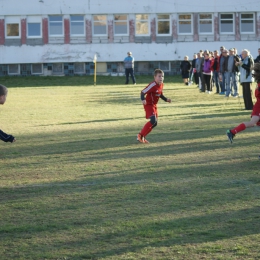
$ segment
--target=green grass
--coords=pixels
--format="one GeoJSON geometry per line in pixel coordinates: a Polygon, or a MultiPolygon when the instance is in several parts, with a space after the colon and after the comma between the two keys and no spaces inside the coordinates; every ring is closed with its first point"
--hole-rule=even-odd
{"type": "Polygon", "coordinates": [[[233,146],[229,144],[225,135],[226,130],[250,118],[250,111],[243,110],[243,100],[230,98],[226,103],[223,96],[200,94],[195,86],[184,86],[179,77],[165,77],[165,96],[173,99],[171,105],[160,100],[158,125],[147,138],[151,144],[138,144],[135,137],[146,121],[139,96],[141,91],[152,78],[140,76],[136,78],[139,85],[123,85],[124,77],[97,77],[97,86],[93,86],[93,77],[56,77],[0,78],[1,83],[9,87],[7,102],[0,109],[1,129],[15,136],[18,141],[13,144],[0,142],[0,260],[28,259],[74,259],[193,259],[260,259],[260,219],[259,136],[259,127],[248,129],[236,137],[233,146]]]}

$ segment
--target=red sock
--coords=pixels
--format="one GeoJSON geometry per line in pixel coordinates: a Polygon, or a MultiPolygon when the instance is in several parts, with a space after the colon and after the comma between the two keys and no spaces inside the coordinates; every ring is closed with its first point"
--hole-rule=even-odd
{"type": "Polygon", "coordinates": [[[142,136],[148,136],[146,135],[150,133],[152,129],[152,125],[150,121],[146,123],[140,133],[142,136]]]}
{"type": "Polygon", "coordinates": [[[236,127],[230,131],[232,132],[230,133],[237,134],[239,132],[240,132],[246,129],[246,127],[244,123],[242,123],[236,127]]]}

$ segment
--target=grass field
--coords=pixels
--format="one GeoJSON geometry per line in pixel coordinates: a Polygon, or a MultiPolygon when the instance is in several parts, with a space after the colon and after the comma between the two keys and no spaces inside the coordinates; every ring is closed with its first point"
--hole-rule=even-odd
{"type": "Polygon", "coordinates": [[[234,143],[230,145],[225,135],[226,130],[250,118],[250,111],[245,111],[242,99],[231,98],[224,102],[224,96],[200,94],[195,86],[184,86],[179,77],[165,77],[165,95],[174,101],[170,104],[160,101],[158,125],[147,138],[151,144],[137,144],[136,135],[146,122],[139,96],[141,90],[153,78],[142,76],[137,77],[137,85],[123,85],[123,77],[98,77],[94,88],[92,77],[48,77],[0,78],[0,83],[10,87],[6,104],[0,107],[0,128],[16,137],[17,143],[0,143],[0,260],[24,259],[28,260],[49,259],[55,260],[104,259],[193,259],[260,259],[260,166],[259,127],[251,128],[236,136],[234,143]]]}

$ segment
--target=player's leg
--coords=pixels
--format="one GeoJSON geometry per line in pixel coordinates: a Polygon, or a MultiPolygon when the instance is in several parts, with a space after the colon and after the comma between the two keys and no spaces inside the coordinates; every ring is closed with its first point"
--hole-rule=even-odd
{"type": "Polygon", "coordinates": [[[240,132],[245,130],[247,128],[255,126],[258,122],[260,118],[259,116],[254,115],[252,116],[250,121],[239,124],[238,126],[232,129],[227,131],[227,136],[230,142],[231,143],[232,143],[234,138],[236,134],[240,132]]]}
{"type": "Polygon", "coordinates": [[[130,73],[132,80],[133,84],[137,83],[136,82],[134,74],[134,69],[130,69],[130,73]]]}

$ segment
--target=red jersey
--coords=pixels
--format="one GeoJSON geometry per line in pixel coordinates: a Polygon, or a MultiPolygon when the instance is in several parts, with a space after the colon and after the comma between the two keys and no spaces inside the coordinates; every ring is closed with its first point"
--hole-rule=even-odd
{"type": "Polygon", "coordinates": [[[258,87],[255,90],[255,96],[257,100],[253,108],[253,110],[251,114],[251,116],[259,116],[260,118],[260,83],[258,83],[258,87]]]}
{"type": "Polygon", "coordinates": [[[149,85],[142,90],[142,93],[147,96],[145,98],[146,100],[146,105],[151,105],[156,106],[160,97],[163,93],[163,83],[159,85],[154,81],[150,83],[149,84],[149,85]]]}

